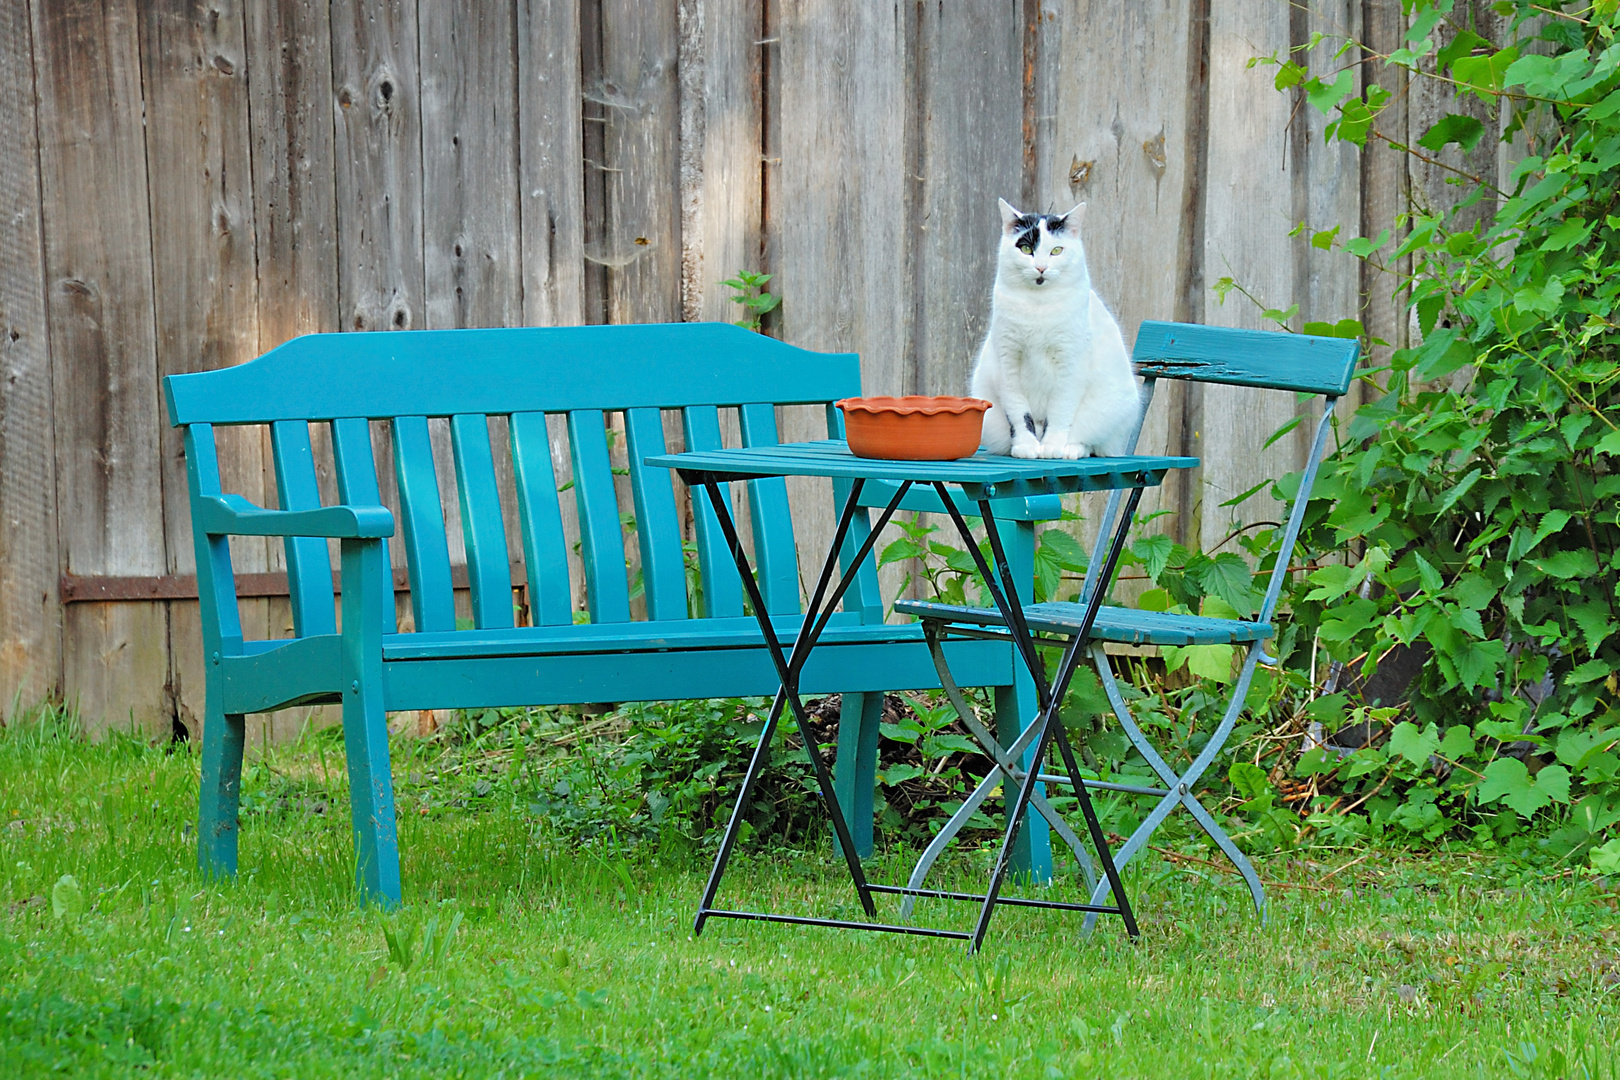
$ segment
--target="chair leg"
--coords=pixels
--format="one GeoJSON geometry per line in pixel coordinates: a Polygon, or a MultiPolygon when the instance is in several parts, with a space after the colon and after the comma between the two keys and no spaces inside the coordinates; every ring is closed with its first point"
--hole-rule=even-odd
{"type": "Polygon", "coordinates": [[[1233,863],[1243,877],[1248,886],[1258,919],[1263,927],[1266,921],[1266,903],[1263,887],[1253,866],[1235,843],[1218,824],[1210,813],[1195,800],[1188,796],[1183,800],[1189,811],[1204,830],[1233,863]]]}
{"type": "Polygon", "coordinates": [[[237,869],[239,824],[238,819],[241,768],[244,748],[244,718],[242,714],[224,714],[216,709],[217,693],[209,688],[205,707],[198,828],[198,865],[206,875],[233,878],[237,869]]]}
{"type": "Polygon", "coordinates": [[[344,696],[343,719],[356,859],[356,884],[365,902],[378,902],[387,908],[398,904],[401,899],[396,817],[387,741],[388,735],[380,688],[361,685],[344,696]]]}
{"type": "Polygon", "coordinates": [[[859,857],[865,859],[872,855],[874,847],[874,797],[883,693],[846,693],[842,697],[834,771],[834,787],[859,857]]]}

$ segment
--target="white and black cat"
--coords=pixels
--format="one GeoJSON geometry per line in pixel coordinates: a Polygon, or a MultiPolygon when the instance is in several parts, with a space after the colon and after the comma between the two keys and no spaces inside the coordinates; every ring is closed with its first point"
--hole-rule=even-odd
{"type": "Polygon", "coordinates": [[[988,332],[973,368],[970,393],[993,403],[984,417],[982,445],[988,452],[1023,458],[1078,458],[1123,455],[1141,414],[1140,393],[1118,325],[1092,287],[1079,232],[1085,209],[1083,202],[1064,215],[1023,214],[1001,199],[1003,224],[988,332]]]}

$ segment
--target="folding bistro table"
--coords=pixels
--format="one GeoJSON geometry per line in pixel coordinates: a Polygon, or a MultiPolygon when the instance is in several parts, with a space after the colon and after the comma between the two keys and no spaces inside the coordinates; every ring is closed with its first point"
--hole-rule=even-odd
{"type": "MultiPolygon", "coordinates": [[[[1121,916],[1130,936],[1138,936],[1136,922],[1062,724],[1055,721],[1062,701],[1052,688],[1064,686],[1078,660],[1105,590],[1095,590],[1082,627],[1065,648],[1055,682],[1049,682],[1021,606],[1016,584],[998,532],[990,502],[992,498],[1102,490],[1129,490],[1128,501],[1111,538],[1099,580],[1110,580],[1144,487],[1159,484],[1169,469],[1196,466],[1195,458],[1137,456],[1078,460],[1026,460],[982,454],[954,461],[895,461],[855,457],[840,440],[648,456],[647,464],[675,469],[689,486],[704,489],[730,549],[781,682],[747,771],[694,922],[698,934],[709,917],[758,920],[964,939],[977,951],[997,905],[1055,908],[1121,916]],[[868,883],[798,690],[798,677],[823,630],[883,528],[914,485],[935,489],[1006,623],[1006,633],[1035,682],[1038,714],[1010,754],[991,741],[986,745],[998,770],[1019,785],[987,890],[983,895],[868,883]],[[791,710],[803,738],[838,843],[868,922],[717,908],[714,903],[755,785],[768,756],[771,739],[784,708],[791,710]],[[791,649],[785,649],[769,617],[721,489],[727,482],[779,476],[826,477],[848,488],[832,541],[791,649]],[[1053,818],[1036,792],[1047,750],[1056,742],[1114,900],[1111,906],[999,896],[1020,824],[1032,803],[1053,818]],[[981,905],[977,924],[972,932],[878,922],[873,892],[969,901],[981,905]],[[833,571],[860,508],[861,489],[869,480],[894,483],[895,493],[846,564],[849,569],[833,587],[833,571]],[[992,570],[948,488],[953,486],[977,504],[995,566],[992,570]],[[1015,756],[1033,743],[1024,768],[1017,768],[1015,756]]],[[[962,719],[977,728],[970,711],[962,719]]]]}

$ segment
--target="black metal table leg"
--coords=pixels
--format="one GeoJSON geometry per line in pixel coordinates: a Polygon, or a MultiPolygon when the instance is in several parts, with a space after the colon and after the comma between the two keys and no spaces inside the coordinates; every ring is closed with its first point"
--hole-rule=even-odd
{"type": "Polygon", "coordinates": [[[1143,489],[1141,484],[1135,486],[1117,528],[1081,627],[1064,651],[1055,679],[1049,682],[1018,600],[1016,582],[1005,554],[988,499],[978,503],[996,567],[994,574],[974,540],[965,520],[948,497],[943,484],[935,485],[1002,615],[1012,639],[1036,683],[1039,732],[1028,769],[1009,818],[970,947],[975,952],[982,944],[1007,871],[1010,853],[1030,804],[1050,742],[1056,738],[1100,861],[1129,936],[1136,938],[1139,932],[1124,889],[1058,715],[1061,703],[1117,562],[1143,489]]]}
{"type": "Polygon", "coordinates": [[[725,501],[719,493],[720,479],[712,474],[682,472],[683,479],[703,485],[735,562],[781,683],[750,763],[709,878],[694,924],[694,933],[700,934],[709,915],[898,930],[876,925],[722,910],[712,907],[747,809],[752,789],[768,756],[770,742],[784,706],[791,710],[808,753],[839,844],[866,916],[875,919],[876,909],[847,824],[798,691],[799,673],[837,606],[855,578],[855,573],[912,484],[903,482],[852,559],[851,568],[828,597],[827,589],[858,506],[864,481],[854,480],[842,511],[829,552],[789,654],[784,654],[725,501]]]}

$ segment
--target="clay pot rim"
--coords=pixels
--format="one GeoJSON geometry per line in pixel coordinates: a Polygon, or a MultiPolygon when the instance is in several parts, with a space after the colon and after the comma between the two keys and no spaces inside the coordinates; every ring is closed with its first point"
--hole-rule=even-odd
{"type": "Polygon", "coordinates": [[[973,397],[906,395],[902,396],[878,396],[847,398],[836,401],[835,406],[846,413],[861,412],[877,415],[924,415],[981,413],[992,407],[989,401],[973,397]]]}

